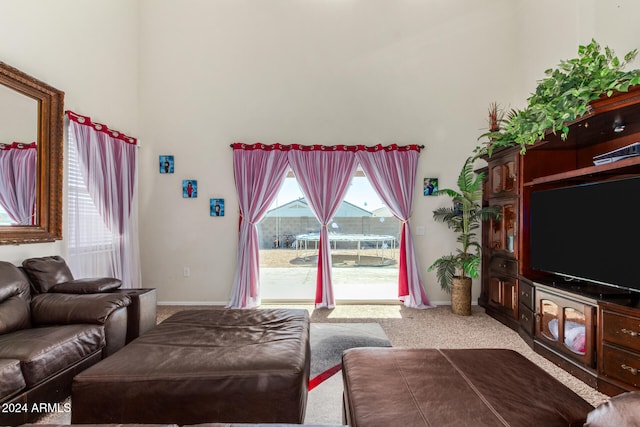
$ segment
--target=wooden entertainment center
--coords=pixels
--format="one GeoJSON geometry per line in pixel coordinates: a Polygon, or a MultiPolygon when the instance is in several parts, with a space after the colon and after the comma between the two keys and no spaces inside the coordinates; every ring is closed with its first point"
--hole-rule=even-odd
{"type": "MultiPolygon", "coordinates": [[[[567,140],[561,140],[560,135],[548,134],[546,138],[529,147],[525,155],[520,155],[520,146],[497,150],[487,159],[488,165],[485,170],[484,204],[499,207],[502,217],[483,226],[482,245],[483,255],[482,288],[479,303],[490,315],[518,332],[535,351],[603,393],[613,395],[626,391],[640,390],[640,293],[598,285],[577,284],[530,269],[530,251],[529,218],[531,193],[535,191],[630,177],[640,176],[640,156],[594,166],[593,157],[640,141],[640,87],[634,86],[627,92],[601,98],[591,103],[591,111],[571,124],[567,140]]],[[[640,201],[640,195],[630,194],[629,210],[640,201]]],[[[631,212],[627,218],[636,218],[636,214],[631,212]]]]}

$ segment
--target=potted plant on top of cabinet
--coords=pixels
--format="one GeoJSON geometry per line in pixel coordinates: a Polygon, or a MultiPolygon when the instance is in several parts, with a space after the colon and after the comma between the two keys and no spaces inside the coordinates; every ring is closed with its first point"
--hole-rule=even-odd
{"type": "MultiPolygon", "coordinates": [[[[603,97],[610,97],[617,92],[627,92],[633,86],[640,84],[640,69],[625,71],[627,64],[634,60],[637,54],[637,48],[629,52],[620,60],[609,47],[602,48],[598,42],[593,40],[587,45],[579,45],[578,57],[561,61],[558,67],[546,70],[544,79],[540,80],[534,92],[527,100],[527,106],[523,109],[513,109],[496,117],[497,126],[491,126],[488,132],[482,134],[478,139],[485,137],[489,139],[475,150],[480,155],[491,155],[497,148],[520,145],[523,155],[529,146],[544,138],[549,133],[560,133],[562,140],[566,140],[570,127],[568,125],[591,111],[590,102],[603,97]]],[[[496,108],[494,103],[489,108],[496,108]]]]}
{"type": "Polygon", "coordinates": [[[437,194],[452,197],[453,206],[439,208],[433,211],[433,216],[436,221],[445,223],[452,230],[458,234],[457,241],[460,245],[456,252],[439,257],[427,270],[435,270],[438,283],[443,290],[451,293],[452,313],[460,315],[471,315],[471,291],[472,279],[478,277],[481,259],[479,237],[476,233],[480,230],[481,222],[499,216],[498,210],[493,207],[483,207],[481,203],[482,197],[482,191],[483,173],[476,174],[473,169],[474,156],[466,159],[457,181],[458,191],[451,189],[439,189],[437,194]]]}

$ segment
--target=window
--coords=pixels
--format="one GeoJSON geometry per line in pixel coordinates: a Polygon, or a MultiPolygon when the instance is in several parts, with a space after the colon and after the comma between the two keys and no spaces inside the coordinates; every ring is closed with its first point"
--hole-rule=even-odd
{"type": "Polygon", "coordinates": [[[77,254],[84,254],[108,251],[112,250],[112,235],[105,225],[91,197],[87,191],[87,187],[80,169],[76,144],[73,133],[69,131],[68,170],[68,228],[69,232],[68,245],[70,253],[77,254]]]}
{"type": "Polygon", "coordinates": [[[1,204],[0,205],[0,226],[9,225],[15,224],[14,223],[9,216],[1,204]]]}

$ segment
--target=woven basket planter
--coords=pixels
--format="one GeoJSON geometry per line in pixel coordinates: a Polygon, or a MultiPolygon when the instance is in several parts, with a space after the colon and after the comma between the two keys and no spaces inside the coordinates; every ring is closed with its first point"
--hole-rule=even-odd
{"type": "Polygon", "coordinates": [[[458,277],[454,277],[452,282],[451,291],[451,309],[454,314],[462,316],[471,316],[471,289],[472,281],[469,277],[462,278],[458,277]]]}

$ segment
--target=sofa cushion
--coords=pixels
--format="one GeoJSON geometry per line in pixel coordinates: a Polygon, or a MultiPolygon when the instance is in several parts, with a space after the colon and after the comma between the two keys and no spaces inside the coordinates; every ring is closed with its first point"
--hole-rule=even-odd
{"type": "Polygon", "coordinates": [[[61,283],[50,288],[48,292],[80,294],[108,292],[120,288],[122,282],[120,279],[112,278],[87,278],[83,279],[78,279],[67,282],[61,283]]]}
{"type": "Polygon", "coordinates": [[[29,290],[30,286],[28,280],[22,271],[17,267],[11,263],[0,261],[0,334],[3,334],[22,329],[27,328],[31,326],[29,306],[30,293],[29,290]]]}
{"type": "Polygon", "coordinates": [[[71,294],[54,293],[47,293],[34,296],[31,302],[32,321],[35,326],[80,323],[104,324],[109,316],[117,309],[128,306],[132,301],[128,295],[117,293],[71,294]]]}
{"type": "Polygon", "coordinates": [[[30,387],[81,360],[88,355],[101,349],[105,344],[103,328],[97,325],[79,324],[75,325],[68,325],[25,329],[8,334],[0,335],[0,359],[16,359],[20,361],[26,385],[30,387]]]}
{"type": "Polygon", "coordinates": [[[74,280],[73,276],[68,266],[63,258],[59,256],[46,256],[48,257],[31,258],[24,260],[22,266],[35,289],[39,293],[43,293],[48,292],[50,288],[58,284],[68,282],[74,280]]]}
{"type": "Polygon", "coordinates": [[[0,302],[8,299],[14,296],[19,296],[28,300],[30,297],[29,287],[30,287],[28,279],[20,269],[14,265],[8,262],[0,261],[0,276],[2,279],[0,282],[0,302]]]}
{"type": "Polygon", "coordinates": [[[30,316],[30,307],[29,302],[17,296],[11,298],[0,303],[0,334],[4,334],[23,329],[31,327],[30,316]]]}
{"type": "Polygon", "coordinates": [[[625,427],[640,426],[640,391],[624,393],[611,398],[609,401],[603,403],[588,414],[584,427],[625,427]]]}
{"type": "Polygon", "coordinates": [[[0,381],[0,401],[9,396],[25,388],[26,384],[20,368],[20,361],[13,359],[0,359],[0,377],[3,381],[0,381]]]}

